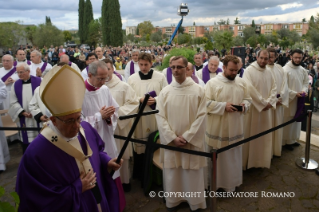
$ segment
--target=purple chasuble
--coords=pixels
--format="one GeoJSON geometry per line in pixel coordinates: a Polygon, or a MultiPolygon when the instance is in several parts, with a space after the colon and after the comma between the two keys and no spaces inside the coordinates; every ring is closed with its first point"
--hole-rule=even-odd
{"type": "MultiPolygon", "coordinates": [[[[157,96],[156,91],[152,91],[147,93],[151,95],[150,96],[154,98],[155,97],[157,96]]],[[[155,110],[156,106],[156,103],[155,103],[151,105],[150,106],[152,110],[155,110]]]]}
{"type": "MultiPolygon", "coordinates": [[[[22,96],[23,90],[23,81],[20,79],[15,82],[14,87],[17,99],[22,108],[23,108],[23,94],[22,96]]],[[[31,78],[32,96],[34,92],[34,91],[41,83],[41,78],[32,76],[30,76],[31,78]]],[[[23,142],[23,143],[28,144],[29,144],[27,133],[27,131],[23,130],[21,131],[23,142]]],[[[21,128],[26,127],[25,124],[25,116],[21,116],[20,118],[19,116],[20,126],[21,128]]],[[[39,128],[39,125],[38,126],[39,128]]]]}
{"type": "Polygon", "coordinates": [[[4,82],[16,72],[16,68],[14,65],[13,69],[6,74],[0,79],[4,82]]]}
{"type": "MultiPolygon", "coordinates": [[[[210,80],[210,72],[208,68],[208,65],[207,65],[203,68],[202,73],[202,77],[205,84],[210,80]]],[[[216,73],[216,75],[221,72],[222,72],[222,69],[218,68],[215,73],[216,73]]]]}
{"type": "Polygon", "coordinates": [[[170,84],[172,81],[172,70],[169,66],[167,69],[167,74],[166,72],[168,84],[170,84]]]}
{"type": "Polygon", "coordinates": [[[43,67],[42,65],[41,69],[42,74],[45,70],[47,65],[47,62],[44,62],[43,67]]]}
{"type": "Polygon", "coordinates": [[[115,71],[113,72],[122,82],[122,75],[115,71]]]}
{"type": "Polygon", "coordinates": [[[242,78],[244,73],[244,69],[242,68],[240,69],[240,73],[239,77],[242,78]]]}
{"type": "MultiPolygon", "coordinates": [[[[91,189],[82,193],[82,184],[80,177],[79,169],[74,158],[63,151],[54,145],[48,140],[40,134],[39,134],[29,146],[21,160],[18,171],[16,185],[16,191],[20,197],[20,202],[19,211],[57,211],[80,212],[98,212],[97,204],[91,189]]],[[[89,123],[81,121],[81,125],[84,129],[85,135],[93,153],[90,160],[93,170],[96,174],[97,184],[99,188],[102,198],[100,205],[103,212],[119,212],[119,204],[118,191],[115,183],[107,170],[107,165],[111,158],[104,151],[104,143],[94,128],[89,123]]],[[[85,142],[80,134],[78,137],[82,148],[86,148],[85,142]]]]}
{"type": "MultiPolygon", "coordinates": [[[[14,62],[13,66],[17,66],[17,61],[14,61],[14,62]]],[[[28,59],[27,61],[27,64],[30,65],[31,65],[31,63],[28,59]]]]}
{"type": "Polygon", "coordinates": [[[130,64],[130,75],[134,74],[135,72],[133,59],[130,64]]]}
{"type": "MultiPolygon", "coordinates": [[[[305,95],[303,92],[302,97],[298,98],[297,101],[297,108],[294,118],[296,118],[303,114],[303,112],[305,105],[305,95]]],[[[302,122],[302,120],[304,119],[300,118],[295,122],[302,122]]]]}

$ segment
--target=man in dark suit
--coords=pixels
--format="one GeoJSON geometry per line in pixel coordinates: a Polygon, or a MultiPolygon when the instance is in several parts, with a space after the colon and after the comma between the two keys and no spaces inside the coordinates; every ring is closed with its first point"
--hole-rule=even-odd
{"type": "Polygon", "coordinates": [[[11,48],[9,48],[7,52],[6,50],[6,54],[14,55],[13,54],[11,50],[11,48]]]}

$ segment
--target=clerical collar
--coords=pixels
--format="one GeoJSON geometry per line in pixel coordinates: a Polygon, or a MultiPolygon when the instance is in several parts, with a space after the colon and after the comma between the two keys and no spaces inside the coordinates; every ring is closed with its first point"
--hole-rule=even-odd
{"type": "Polygon", "coordinates": [[[15,61],[19,62],[27,62],[27,59],[21,61],[17,60],[15,61]]]}
{"type": "Polygon", "coordinates": [[[31,82],[31,77],[27,80],[21,80],[23,81],[22,84],[30,84],[31,82]]]}
{"type": "Polygon", "coordinates": [[[96,87],[92,85],[89,81],[89,80],[88,78],[85,82],[86,87],[88,91],[95,91],[99,89],[99,87],[96,87]]]}
{"type": "Polygon", "coordinates": [[[199,66],[195,65],[195,67],[197,71],[203,68],[203,64],[199,66]]]}
{"type": "Polygon", "coordinates": [[[143,72],[139,71],[139,75],[142,81],[143,80],[147,80],[152,79],[153,72],[152,68],[147,74],[141,73],[143,72]]]}

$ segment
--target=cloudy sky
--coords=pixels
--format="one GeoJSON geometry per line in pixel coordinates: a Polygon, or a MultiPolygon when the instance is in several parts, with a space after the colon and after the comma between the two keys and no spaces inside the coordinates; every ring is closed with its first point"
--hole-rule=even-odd
{"type": "MultiPolygon", "coordinates": [[[[310,16],[319,13],[319,1],[307,0],[300,1],[286,0],[270,0],[266,1],[246,0],[193,0],[188,2],[179,0],[120,0],[123,29],[127,26],[135,26],[139,23],[146,20],[150,20],[154,26],[169,26],[172,24],[177,24],[180,18],[177,14],[177,7],[183,2],[188,4],[190,11],[189,15],[184,18],[183,26],[192,25],[194,21],[198,25],[211,25],[221,19],[227,20],[228,17],[232,24],[237,16],[242,23],[250,24],[253,18],[256,23],[283,22],[299,22],[305,17],[308,21],[310,16]]],[[[0,0],[0,22],[11,21],[21,21],[25,24],[39,24],[45,22],[45,16],[49,16],[54,25],[63,30],[78,29],[78,6],[79,0],[9,0],[0,0]]],[[[94,14],[94,18],[99,18],[101,15],[102,0],[91,0],[94,14]]]]}

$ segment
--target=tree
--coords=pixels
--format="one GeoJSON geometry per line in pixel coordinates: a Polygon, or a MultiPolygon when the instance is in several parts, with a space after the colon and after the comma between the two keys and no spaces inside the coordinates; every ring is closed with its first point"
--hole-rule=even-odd
{"type": "Polygon", "coordinates": [[[25,33],[27,38],[32,44],[34,43],[33,38],[34,40],[34,35],[37,29],[37,26],[27,26],[25,29],[25,33]]]}
{"type": "Polygon", "coordinates": [[[289,41],[285,36],[279,43],[280,46],[284,49],[290,45],[290,42],[289,41]]]}
{"type": "Polygon", "coordinates": [[[137,25],[136,31],[136,35],[139,35],[139,27],[137,25]]]}
{"type": "Polygon", "coordinates": [[[193,24],[194,27],[196,25],[194,21],[193,24]]]}
{"type": "Polygon", "coordinates": [[[239,20],[237,16],[235,20],[234,19],[234,24],[241,24],[240,20],[239,20]]]}
{"type": "Polygon", "coordinates": [[[107,24],[108,32],[110,36],[109,43],[105,43],[105,44],[115,46],[121,46],[123,45],[123,41],[122,24],[120,10],[120,5],[118,0],[108,0],[107,6],[108,14],[107,24]]]}
{"type": "Polygon", "coordinates": [[[217,21],[218,25],[225,25],[226,23],[226,21],[222,19],[220,19],[218,23],[217,21]]]}
{"type": "Polygon", "coordinates": [[[204,50],[205,48],[205,51],[209,50],[213,50],[213,45],[211,41],[209,39],[208,41],[205,45],[204,50]]]}
{"type": "MultiPolygon", "coordinates": [[[[194,56],[196,53],[197,52],[192,49],[184,48],[175,48],[170,51],[168,56],[164,57],[163,62],[161,67],[159,67],[160,70],[164,70],[163,69],[168,67],[169,65],[169,61],[172,56],[184,56],[190,63],[194,63],[194,56]]],[[[183,35],[185,35],[184,33],[183,35]]]]}
{"type": "Polygon", "coordinates": [[[179,35],[180,34],[183,34],[184,32],[184,27],[180,26],[178,30],[179,35]]]}
{"type": "Polygon", "coordinates": [[[150,37],[151,41],[156,42],[160,42],[162,39],[162,33],[160,30],[154,33],[152,33],[150,37]]]}
{"type": "Polygon", "coordinates": [[[306,23],[307,22],[305,17],[304,19],[303,17],[302,22],[302,23],[306,23]]]}
{"type": "Polygon", "coordinates": [[[215,20],[214,25],[217,25],[215,20]]]}
{"type": "Polygon", "coordinates": [[[256,27],[255,22],[253,19],[252,22],[251,27],[255,27],[254,28],[256,27]]]}
{"type": "Polygon", "coordinates": [[[204,37],[208,39],[206,40],[212,41],[213,39],[213,32],[205,31],[204,33],[204,37]]]}
{"type": "Polygon", "coordinates": [[[64,41],[67,42],[71,40],[72,38],[72,33],[71,35],[70,31],[66,31],[68,30],[64,31],[63,30],[64,41]]]}
{"type": "Polygon", "coordinates": [[[226,24],[227,25],[231,24],[230,23],[229,19],[228,17],[226,24]]]}
{"type": "Polygon", "coordinates": [[[142,36],[148,34],[152,34],[152,32],[154,29],[154,27],[152,23],[150,22],[152,21],[145,21],[143,22],[138,24],[139,34],[140,35],[142,36]]]}
{"type": "Polygon", "coordinates": [[[46,16],[45,23],[47,25],[52,25],[52,23],[50,17],[46,16]]]}
{"type": "Polygon", "coordinates": [[[246,42],[248,39],[256,34],[255,32],[255,28],[253,27],[246,27],[243,31],[244,36],[243,39],[243,40],[246,45],[246,42]]]}
{"type": "Polygon", "coordinates": [[[216,48],[221,49],[228,49],[232,47],[233,45],[233,31],[227,30],[223,30],[225,31],[215,31],[213,34],[214,43],[216,48]]]}
{"type": "Polygon", "coordinates": [[[184,44],[188,43],[192,40],[192,36],[189,34],[185,33],[183,34],[179,34],[177,37],[177,43],[180,44],[184,44]]]}
{"type": "Polygon", "coordinates": [[[261,35],[257,36],[257,42],[262,46],[270,44],[269,43],[265,35],[263,34],[259,34],[261,35]]]}
{"type": "Polygon", "coordinates": [[[129,41],[133,42],[134,40],[134,35],[133,34],[129,34],[126,36],[129,41]]]}
{"type": "Polygon", "coordinates": [[[79,16],[78,21],[78,33],[80,38],[80,42],[83,43],[85,42],[84,37],[84,10],[85,4],[84,0],[79,0],[79,4],[78,15],[79,16]]]}
{"type": "Polygon", "coordinates": [[[84,42],[86,42],[88,41],[89,29],[89,25],[93,19],[93,12],[92,5],[90,0],[86,0],[84,9],[84,13],[83,28],[83,38],[84,42]]]}
{"type": "Polygon", "coordinates": [[[233,38],[233,42],[234,46],[242,46],[244,43],[243,38],[239,36],[237,36],[233,38]]]}
{"type": "Polygon", "coordinates": [[[40,24],[37,28],[37,29],[34,35],[34,42],[33,44],[40,47],[45,46],[43,45],[48,46],[52,45],[57,46],[61,45],[64,41],[64,37],[62,31],[57,28],[56,26],[52,25],[40,24]]]}
{"type": "Polygon", "coordinates": [[[93,20],[92,20],[90,24],[89,25],[89,33],[87,43],[91,46],[97,46],[97,44],[102,42],[101,25],[101,18],[93,20]]]}
{"type": "Polygon", "coordinates": [[[256,47],[258,42],[257,39],[258,37],[255,33],[254,35],[247,39],[246,42],[248,44],[252,47],[256,47]]]}
{"type": "Polygon", "coordinates": [[[11,48],[18,45],[20,39],[24,34],[25,33],[23,28],[21,24],[20,26],[20,22],[3,22],[1,23],[0,24],[0,46],[3,47],[11,48]]]}
{"type": "Polygon", "coordinates": [[[287,38],[289,35],[290,34],[290,30],[289,29],[281,28],[283,29],[277,30],[277,35],[278,33],[279,38],[283,39],[285,36],[287,38]]]}

